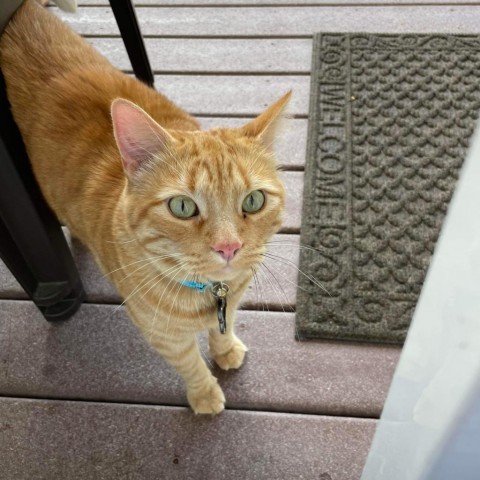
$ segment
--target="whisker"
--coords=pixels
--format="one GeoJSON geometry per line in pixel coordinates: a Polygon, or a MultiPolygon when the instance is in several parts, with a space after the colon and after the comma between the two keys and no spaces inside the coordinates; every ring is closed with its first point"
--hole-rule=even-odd
{"type": "Polygon", "coordinates": [[[320,288],[331,297],[331,295],[328,291],[322,284],[318,282],[318,280],[314,277],[302,271],[295,263],[290,260],[284,258],[277,255],[272,254],[268,252],[264,254],[265,256],[278,261],[281,263],[292,265],[300,274],[304,276],[317,286],[320,288]]]}
{"type": "MultiPolygon", "coordinates": [[[[274,291],[281,306],[283,313],[286,313],[285,309],[282,302],[280,298],[280,296],[276,288],[273,283],[268,276],[265,276],[265,277],[269,282],[269,283],[274,291]]],[[[265,264],[261,264],[262,267],[265,267],[267,272],[269,272],[268,268],[266,268],[265,264]]]]}
{"type": "Polygon", "coordinates": [[[187,262],[183,262],[174,272],[174,274],[165,287],[157,303],[157,308],[156,306],[155,314],[152,320],[150,327],[150,341],[153,336],[153,331],[155,322],[160,304],[165,294],[169,289],[170,284],[172,284],[172,282],[175,278],[176,274],[183,268],[186,263],[187,262]]]}
{"type": "MultiPolygon", "coordinates": [[[[124,280],[132,275],[138,271],[148,266],[152,266],[158,261],[165,258],[171,258],[171,256],[169,254],[168,256],[164,255],[159,257],[144,265],[139,267],[133,271],[127,274],[126,276],[119,280],[119,283],[124,281],[124,280]]],[[[181,254],[176,254],[175,257],[181,256],[181,254]]]]}
{"type": "Polygon", "coordinates": [[[158,280],[141,298],[149,291],[161,281],[161,279],[165,277],[171,270],[176,269],[180,269],[183,267],[183,263],[179,266],[175,266],[168,269],[167,270],[156,275],[151,279],[145,283],[144,282],[141,286],[137,286],[132,293],[129,294],[119,306],[114,309],[113,314],[117,311],[130,299],[138,292],[151,282],[158,279],[158,280]]]}
{"type": "MultiPolygon", "coordinates": [[[[268,302],[267,302],[263,299],[262,298],[263,303],[265,307],[264,311],[263,309],[264,313],[266,308],[266,310],[269,314],[270,312],[268,302]]],[[[260,286],[260,281],[259,284],[260,286]]],[[[260,277],[259,278],[260,280],[260,277]]]]}
{"type": "Polygon", "coordinates": [[[181,283],[180,281],[178,285],[177,291],[171,305],[171,307],[167,322],[165,333],[165,336],[169,335],[168,334],[168,330],[173,309],[174,306],[179,293],[183,285],[183,281],[184,283],[187,279],[189,275],[188,276],[188,272],[181,283]]]}
{"type": "Polygon", "coordinates": [[[145,286],[152,281],[158,277],[156,276],[155,276],[149,280],[144,283],[142,282],[151,276],[149,272],[147,275],[145,275],[139,283],[140,283],[122,302],[122,303],[116,306],[113,311],[111,315],[115,314],[118,310],[120,310],[123,305],[127,302],[129,298],[135,294],[138,290],[143,288],[145,286]]]}
{"type": "MultiPolygon", "coordinates": [[[[260,290],[260,296],[261,294],[258,277],[257,275],[257,271],[252,267],[254,281],[255,283],[256,292],[257,296],[257,305],[260,305],[259,299],[258,295],[260,290]]],[[[262,312],[265,313],[265,306],[264,308],[265,303],[262,298],[262,304],[261,302],[262,308],[262,312]]],[[[264,328],[264,343],[265,345],[267,340],[266,337],[266,328],[264,328]]],[[[263,315],[264,320],[263,321],[265,327],[266,321],[263,315]]]]}
{"type": "MultiPolygon", "coordinates": [[[[277,278],[267,265],[265,263],[261,264],[273,278],[277,284],[279,289],[278,291],[281,291],[286,302],[286,305],[290,307],[290,311],[294,311],[293,306],[289,305],[288,298],[283,287],[277,278]]],[[[285,314],[285,310],[283,307],[283,303],[282,305],[282,309],[285,314]]],[[[271,282],[272,287],[274,286],[271,282]]]]}
{"type": "MultiPolygon", "coordinates": [[[[150,335],[148,340],[151,342],[153,337],[153,332],[156,319],[158,312],[159,307],[161,300],[163,297],[163,292],[161,296],[160,296],[156,306],[154,315],[152,320],[150,324],[150,330],[149,328],[150,335]]],[[[165,288],[164,293],[166,289],[167,288],[165,288]]]]}
{"type": "Polygon", "coordinates": [[[122,266],[117,268],[116,269],[104,274],[103,277],[108,277],[106,276],[110,275],[115,272],[128,267],[132,265],[137,264],[143,262],[147,262],[153,260],[154,260],[158,257],[154,256],[156,257],[151,257],[143,259],[138,260],[122,266]]]}
{"type": "MultiPolygon", "coordinates": [[[[274,286],[268,275],[265,275],[265,277],[275,294],[279,302],[284,313],[285,313],[285,310],[283,304],[281,300],[278,292],[276,288],[276,286],[274,286]]],[[[268,270],[265,271],[268,273],[268,270]]],[[[265,267],[264,265],[261,266],[265,267]]]]}
{"type": "MultiPolygon", "coordinates": [[[[147,293],[158,284],[161,280],[167,276],[166,273],[168,273],[170,269],[166,271],[165,270],[164,275],[162,275],[156,283],[145,292],[144,292],[140,298],[144,298],[147,293]]],[[[175,276],[177,272],[185,266],[186,262],[183,263],[177,266],[177,268],[174,272],[174,276],[175,276]]],[[[171,267],[174,268],[176,267],[171,267]]]]}
{"type": "MultiPolygon", "coordinates": [[[[294,322],[294,326],[295,338],[297,338],[300,342],[300,337],[297,326],[295,320],[294,322]]],[[[274,277],[282,291],[288,303],[288,300],[284,290],[281,284],[276,277],[272,274],[273,278],[274,277]]],[[[290,306],[291,310],[291,312],[295,312],[293,306],[290,306]]],[[[265,263],[262,265],[268,269],[266,270],[269,270],[265,263]]],[[[290,283],[294,283],[295,285],[295,281],[290,283]]]]}
{"type": "MultiPolygon", "coordinates": [[[[290,280],[290,279],[285,276],[282,275],[282,281],[284,281],[290,284],[295,286],[297,288],[308,293],[309,291],[298,284],[298,282],[290,280]]],[[[273,260],[269,258],[266,258],[263,264],[265,265],[267,260],[273,260]]]]}
{"type": "MultiPolygon", "coordinates": [[[[287,277],[283,275],[282,276],[282,281],[285,282],[289,283],[291,285],[295,286],[295,288],[297,288],[304,291],[304,292],[308,292],[309,291],[305,288],[301,287],[298,283],[298,282],[291,280],[287,277]]],[[[263,262],[265,265],[266,263],[266,262],[270,260],[270,261],[274,262],[277,260],[270,258],[265,258],[263,262]]]]}
{"type": "Polygon", "coordinates": [[[302,244],[293,243],[289,243],[282,241],[273,241],[271,242],[267,242],[266,245],[273,246],[291,246],[299,249],[303,249],[316,252],[319,253],[327,253],[327,250],[322,250],[318,248],[312,247],[308,245],[302,244]]]}
{"type": "MultiPolygon", "coordinates": [[[[293,327],[295,331],[295,338],[299,340],[297,341],[301,341],[300,339],[300,335],[298,334],[298,330],[296,321],[293,322],[293,327]]],[[[303,288],[299,287],[297,284],[297,282],[292,282],[286,278],[283,278],[283,280],[286,280],[291,283],[295,285],[303,290],[308,291],[303,288]]],[[[276,278],[278,284],[282,290],[286,298],[285,291],[285,289],[284,291],[282,285],[276,278]]],[[[295,312],[295,310],[292,306],[290,307],[292,312],[295,312]]],[[[262,265],[266,267],[266,265],[264,264],[262,265]]]]}
{"type": "Polygon", "coordinates": [[[169,257],[172,256],[178,256],[182,254],[178,253],[177,254],[173,254],[158,256],[151,257],[144,259],[138,260],[126,265],[124,265],[114,270],[104,274],[103,277],[105,277],[115,272],[124,268],[126,268],[132,265],[147,261],[152,260],[169,257]]]}
{"type": "Polygon", "coordinates": [[[254,282],[256,298],[256,305],[258,306],[260,305],[259,296],[259,291],[256,274],[256,271],[254,267],[250,267],[250,269],[251,269],[254,282]]]}
{"type": "MultiPolygon", "coordinates": [[[[274,274],[271,272],[265,263],[262,264],[270,273],[274,278],[278,284],[281,289],[286,300],[288,305],[288,299],[284,290],[281,284],[274,274]]],[[[301,341],[296,322],[294,320],[294,328],[295,338],[299,341],[301,341]]],[[[283,280],[287,280],[290,283],[295,285],[299,288],[306,291],[306,290],[300,287],[295,283],[297,282],[292,282],[287,279],[283,276],[283,280]]],[[[295,312],[293,306],[290,306],[291,310],[291,312],[295,312]]]]}

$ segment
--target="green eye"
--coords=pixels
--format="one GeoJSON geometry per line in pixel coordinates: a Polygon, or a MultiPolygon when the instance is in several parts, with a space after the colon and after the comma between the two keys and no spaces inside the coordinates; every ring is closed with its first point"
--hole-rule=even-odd
{"type": "Polygon", "coordinates": [[[171,212],[174,216],[178,218],[185,219],[190,218],[198,214],[198,208],[194,201],[188,197],[184,196],[178,196],[170,199],[168,203],[171,212]]]}
{"type": "Polygon", "coordinates": [[[248,213],[254,213],[259,211],[263,206],[265,202],[265,197],[263,192],[259,190],[255,190],[248,194],[245,198],[242,204],[242,208],[243,212],[248,213]]]}

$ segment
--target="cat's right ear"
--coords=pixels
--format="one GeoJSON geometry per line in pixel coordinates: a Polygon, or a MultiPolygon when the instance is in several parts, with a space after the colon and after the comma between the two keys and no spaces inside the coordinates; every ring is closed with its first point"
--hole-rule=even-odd
{"type": "Polygon", "coordinates": [[[111,111],[114,134],[118,149],[121,155],[124,171],[129,180],[135,182],[141,169],[146,167],[151,160],[169,150],[174,141],[170,134],[156,123],[148,114],[135,104],[127,100],[121,99],[117,99],[112,102],[111,111]]]}

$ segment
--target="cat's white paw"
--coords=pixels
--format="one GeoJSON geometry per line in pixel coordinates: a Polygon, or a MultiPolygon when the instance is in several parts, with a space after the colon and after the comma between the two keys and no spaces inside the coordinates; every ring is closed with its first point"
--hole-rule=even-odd
{"type": "Polygon", "coordinates": [[[241,340],[235,337],[234,341],[230,349],[226,353],[220,354],[216,354],[215,352],[211,352],[213,357],[218,366],[224,370],[234,369],[238,369],[242,365],[244,360],[245,354],[248,350],[241,340]]]}
{"type": "Polygon", "coordinates": [[[217,379],[213,377],[209,383],[205,388],[197,389],[189,389],[187,392],[187,399],[193,411],[197,414],[217,414],[224,410],[225,401],[225,397],[222,390],[218,384],[217,379]]]}

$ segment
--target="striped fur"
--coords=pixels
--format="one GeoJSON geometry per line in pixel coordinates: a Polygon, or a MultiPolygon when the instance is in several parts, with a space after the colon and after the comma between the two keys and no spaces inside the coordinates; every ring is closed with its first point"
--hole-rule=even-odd
{"type": "Polygon", "coordinates": [[[160,94],[113,68],[107,60],[61,22],[31,0],[27,0],[11,21],[0,40],[0,67],[4,73],[13,113],[23,136],[35,175],[47,201],[59,218],[93,253],[97,262],[122,295],[131,318],[149,342],[175,367],[186,383],[188,401],[196,413],[219,413],[224,407],[225,397],[202,358],[196,342],[196,332],[208,329],[210,353],[220,367],[226,369],[240,367],[247,349],[235,335],[233,326],[236,307],[263,255],[266,241],[279,229],[284,205],[284,189],[279,179],[272,146],[276,125],[291,94],[286,95],[243,128],[200,131],[197,121],[160,94]],[[200,281],[226,281],[230,287],[227,335],[219,334],[213,295],[202,294],[179,284],[184,279],[200,281]],[[173,216],[168,207],[168,199],[179,194],[190,196],[197,204],[201,214],[189,220],[181,220],[173,216]],[[266,205],[257,214],[242,214],[242,201],[249,192],[257,189],[266,193],[266,205]],[[238,241],[243,246],[228,264],[214,249],[215,245],[238,241]]]}

